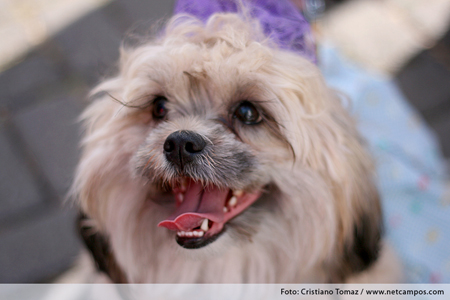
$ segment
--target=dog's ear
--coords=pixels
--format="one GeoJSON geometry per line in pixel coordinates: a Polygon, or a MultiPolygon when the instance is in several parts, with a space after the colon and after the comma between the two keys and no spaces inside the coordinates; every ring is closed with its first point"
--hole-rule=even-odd
{"type": "Polygon", "coordinates": [[[383,226],[380,213],[367,211],[360,214],[355,221],[352,240],[348,241],[344,244],[342,263],[340,268],[341,270],[339,276],[343,279],[366,270],[370,268],[378,258],[381,250],[381,238],[383,231],[383,226]]]}
{"type": "Polygon", "coordinates": [[[359,197],[351,200],[354,206],[352,221],[346,236],[341,232],[341,236],[342,240],[338,243],[340,258],[335,257],[335,272],[331,275],[330,282],[343,282],[349,277],[369,269],[375,262],[379,256],[381,248],[381,240],[383,233],[383,221],[378,192],[370,176],[370,172],[366,170],[368,173],[365,177],[365,182],[361,181],[358,186],[353,187],[358,190],[353,192],[353,197],[359,197]]]}
{"type": "MultiPolygon", "coordinates": [[[[334,260],[337,265],[332,280],[334,282],[343,282],[351,276],[364,271],[371,267],[378,258],[380,252],[383,229],[383,222],[382,213],[378,190],[375,183],[375,172],[372,158],[368,150],[368,146],[357,130],[357,124],[347,112],[342,105],[335,105],[330,111],[330,120],[333,125],[329,127],[329,131],[338,138],[325,146],[323,152],[326,169],[326,175],[332,183],[332,192],[336,202],[338,226],[338,238],[334,260]]],[[[332,92],[331,97],[337,97],[332,92]]]]}
{"type": "Polygon", "coordinates": [[[93,225],[90,224],[90,218],[84,213],[80,212],[77,221],[77,226],[80,234],[86,246],[90,252],[96,264],[98,270],[107,274],[114,283],[128,283],[123,272],[117,264],[113,253],[110,247],[109,242],[106,236],[96,230],[93,225]]]}
{"type": "Polygon", "coordinates": [[[283,124],[289,134],[294,137],[290,141],[296,155],[298,165],[302,168],[306,167],[314,170],[329,189],[331,197],[328,202],[322,204],[333,206],[335,215],[335,221],[329,222],[329,240],[336,238],[332,253],[326,266],[326,270],[335,270],[329,273],[331,282],[342,282],[353,274],[366,270],[377,260],[380,249],[380,242],[382,231],[382,216],[378,193],[373,179],[374,171],[371,157],[368,152],[364,141],[359,134],[354,120],[344,106],[338,94],[326,86],[325,82],[318,69],[313,65],[305,61],[300,66],[301,60],[293,60],[288,63],[280,64],[284,67],[276,74],[286,74],[285,82],[289,82],[293,77],[298,78],[289,87],[280,89],[280,96],[286,109],[282,116],[292,114],[291,119],[298,121],[283,124]]]}
{"type": "Polygon", "coordinates": [[[383,230],[381,215],[379,212],[369,212],[367,211],[360,214],[355,221],[353,232],[353,240],[344,245],[343,263],[345,267],[352,274],[361,272],[367,269],[378,259],[381,246],[381,238],[383,230]]]}
{"type": "MultiPolygon", "coordinates": [[[[381,237],[383,229],[381,208],[378,190],[375,184],[373,162],[364,139],[360,136],[355,122],[341,104],[333,91],[322,95],[324,105],[322,119],[317,117],[311,127],[314,136],[322,137],[314,140],[317,150],[311,152],[311,164],[329,184],[336,210],[337,230],[337,241],[335,251],[331,260],[335,266],[335,273],[331,275],[331,282],[342,282],[350,276],[368,269],[378,258],[381,245],[381,237]]],[[[315,97],[321,97],[317,93],[315,97]]]]}

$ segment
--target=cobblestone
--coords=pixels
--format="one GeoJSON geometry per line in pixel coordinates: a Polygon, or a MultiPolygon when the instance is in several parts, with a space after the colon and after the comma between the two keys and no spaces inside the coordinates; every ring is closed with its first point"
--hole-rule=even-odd
{"type": "Polygon", "coordinates": [[[82,110],[81,100],[69,97],[67,98],[45,103],[19,113],[14,120],[16,123],[28,146],[35,155],[39,165],[54,188],[62,198],[64,197],[70,185],[79,154],[79,142],[80,130],[77,121],[77,119],[82,110]]]}
{"type": "Polygon", "coordinates": [[[80,21],[73,24],[54,38],[56,43],[64,54],[68,61],[73,71],[78,73],[91,85],[95,83],[102,77],[106,75],[110,69],[113,62],[118,59],[120,43],[122,39],[121,33],[116,30],[109,22],[102,11],[95,11],[84,17],[80,21]]]}
{"type": "Polygon", "coordinates": [[[34,179],[23,160],[15,153],[8,140],[3,127],[0,127],[0,197],[1,201],[0,210],[0,220],[19,213],[24,209],[37,204],[42,200],[42,196],[34,179]]]}
{"type": "Polygon", "coordinates": [[[29,56],[22,62],[10,69],[0,74],[0,106],[2,106],[13,110],[18,109],[36,101],[31,94],[44,85],[48,85],[58,81],[58,71],[56,66],[53,61],[42,55],[38,54],[34,54],[29,56]]]}
{"type": "Polygon", "coordinates": [[[421,53],[408,63],[398,75],[398,80],[400,87],[404,90],[405,94],[410,101],[414,105],[421,111],[430,113],[434,109],[450,99],[450,90],[449,86],[450,78],[450,73],[448,69],[433,58],[427,50],[426,52],[421,53]]]}
{"type": "Polygon", "coordinates": [[[0,233],[0,282],[5,283],[28,282],[42,282],[51,278],[70,266],[74,260],[80,248],[80,242],[75,233],[75,228],[74,211],[62,210],[58,206],[50,210],[46,210],[37,217],[23,223],[19,226],[10,228],[4,228],[0,233]]]}

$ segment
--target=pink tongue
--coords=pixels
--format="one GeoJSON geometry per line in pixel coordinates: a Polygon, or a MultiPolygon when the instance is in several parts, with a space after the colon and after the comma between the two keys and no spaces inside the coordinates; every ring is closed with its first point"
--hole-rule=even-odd
{"type": "Polygon", "coordinates": [[[205,218],[210,220],[216,223],[220,223],[224,222],[224,214],[223,209],[229,190],[221,189],[211,186],[204,189],[200,183],[191,182],[187,189],[182,203],[168,219],[163,221],[158,224],[159,227],[165,227],[172,230],[188,231],[200,226],[202,222],[205,218]]]}

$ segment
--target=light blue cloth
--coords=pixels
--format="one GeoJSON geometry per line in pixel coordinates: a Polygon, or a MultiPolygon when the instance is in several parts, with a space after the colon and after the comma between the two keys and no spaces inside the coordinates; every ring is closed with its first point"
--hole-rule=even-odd
{"type": "Polygon", "coordinates": [[[332,46],[322,46],[319,52],[319,63],[329,85],[347,95],[351,99],[348,109],[357,119],[359,129],[365,138],[376,161],[377,168],[378,184],[382,198],[386,228],[386,236],[397,251],[404,264],[407,281],[413,283],[450,283],[450,200],[443,198],[444,184],[444,160],[439,152],[437,140],[418,114],[408,103],[393,81],[380,75],[371,73],[353,64],[338,53],[332,46]]]}

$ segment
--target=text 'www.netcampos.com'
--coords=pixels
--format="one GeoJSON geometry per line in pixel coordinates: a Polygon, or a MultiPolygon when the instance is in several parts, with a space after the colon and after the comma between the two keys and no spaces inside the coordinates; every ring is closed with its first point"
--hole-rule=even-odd
{"type": "Polygon", "coordinates": [[[409,290],[401,289],[363,289],[365,288],[357,289],[343,289],[339,288],[329,289],[322,289],[318,288],[314,289],[310,288],[293,289],[289,289],[281,288],[281,295],[309,295],[307,296],[316,295],[355,295],[378,296],[382,295],[387,296],[396,295],[401,296],[410,295],[408,296],[431,295],[444,295],[444,290],[433,290],[407,289],[409,290]]]}

